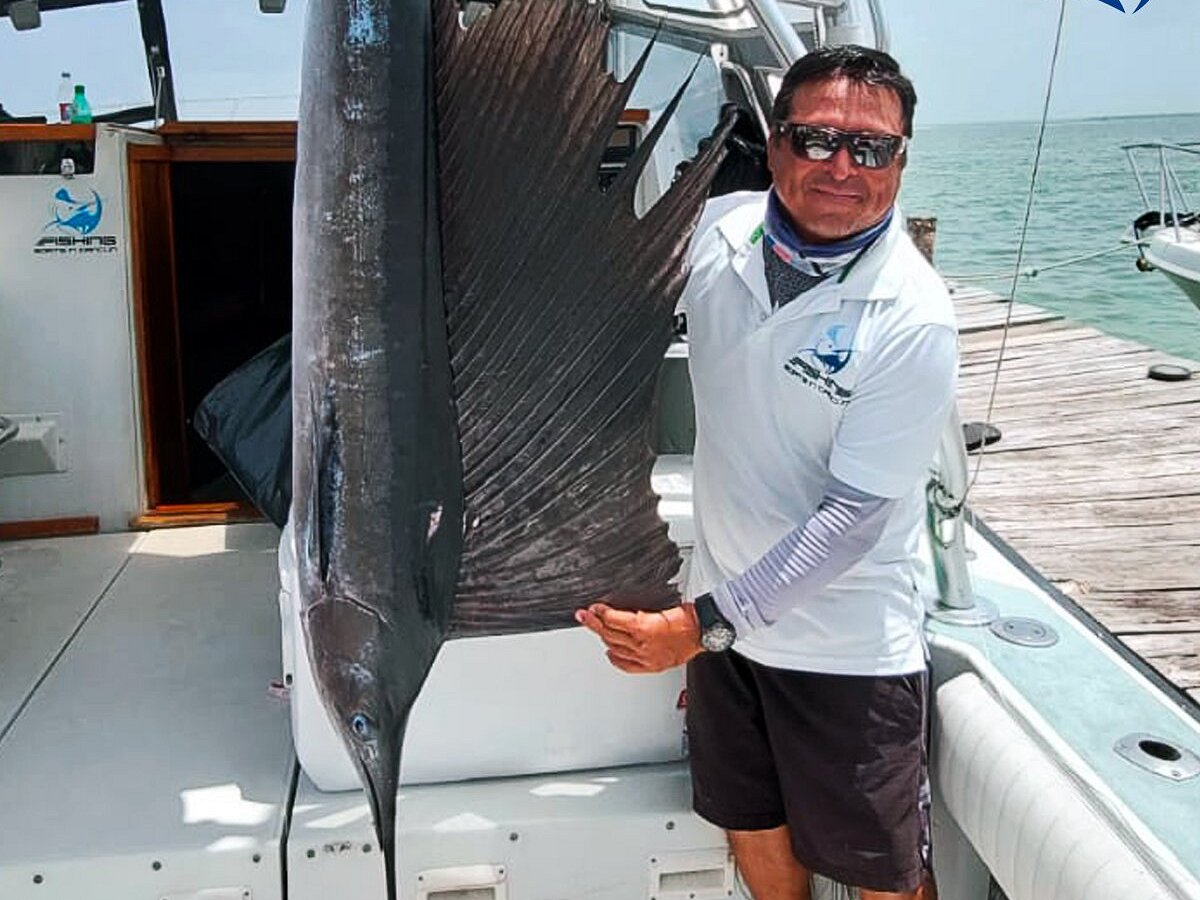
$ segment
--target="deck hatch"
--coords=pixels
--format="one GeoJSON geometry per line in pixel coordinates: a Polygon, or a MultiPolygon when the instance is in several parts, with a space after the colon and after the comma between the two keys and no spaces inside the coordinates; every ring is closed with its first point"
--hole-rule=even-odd
{"type": "Polygon", "coordinates": [[[417,876],[417,900],[506,900],[508,895],[506,866],[483,864],[431,869],[420,872],[417,876]]]}
{"type": "Polygon", "coordinates": [[[650,880],[648,897],[652,900],[723,900],[734,893],[734,871],[731,857],[726,847],[702,850],[665,853],[650,858],[650,880]]]}
{"type": "Polygon", "coordinates": [[[1025,617],[1004,617],[991,622],[990,629],[993,634],[1006,641],[1023,647],[1044,648],[1057,644],[1060,636],[1051,626],[1037,619],[1025,617]]]}

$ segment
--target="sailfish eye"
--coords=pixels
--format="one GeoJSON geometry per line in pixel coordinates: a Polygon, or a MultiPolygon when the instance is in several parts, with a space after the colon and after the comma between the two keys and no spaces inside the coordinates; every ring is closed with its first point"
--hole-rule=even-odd
{"type": "Polygon", "coordinates": [[[374,734],[375,730],[374,725],[370,718],[365,714],[361,712],[356,712],[350,717],[349,722],[351,728],[355,735],[364,739],[370,739],[374,734]]]}

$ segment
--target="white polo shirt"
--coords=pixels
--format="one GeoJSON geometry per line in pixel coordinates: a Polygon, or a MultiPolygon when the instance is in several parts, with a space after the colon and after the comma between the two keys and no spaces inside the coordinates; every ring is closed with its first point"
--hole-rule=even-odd
{"type": "Polygon", "coordinates": [[[832,476],[869,494],[898,500],[881,537],[866,557],[812,598],[797,601],[776,624],[739,637],[734,649],[761,664],[794,670],[861,675],[905,674],[924,668],[923,606],[915,588],[916,553],[932,460],[956,393],[957,335],[953,307],[945,286],[905,234],[898,210],[888,231],[840,279],[836,274],[773,313],[766,283],[761,241],[767,193],[732,194],[709,201],[691,245],[691,273],[679,305],[688,315],[689,353],[697,421],[693,494],[696,535],[687,591],[692,598],[745,571],[782,537],[813,515],[832,476]]]}

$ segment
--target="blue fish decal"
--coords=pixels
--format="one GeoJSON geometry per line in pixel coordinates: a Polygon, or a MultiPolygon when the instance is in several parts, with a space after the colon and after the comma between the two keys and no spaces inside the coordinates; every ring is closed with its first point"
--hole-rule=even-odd
{"type": "Polygon", "coordinates": [[[63,187],[54,194],[53,220],[46,225],[46,229],[54,227],[75,232],[83,237],[95,231],[100,223],[103,212],[102,200],[96,191],[92,189],[92,200],[75,200],[67,188],[63,187]]]}
{"type": "Polygon", "coordinates": [[[1140,0],[1138,6],[1134,9],[1134,13],[1136,13],[1142,9],[1150,0],[1140,0]]]}

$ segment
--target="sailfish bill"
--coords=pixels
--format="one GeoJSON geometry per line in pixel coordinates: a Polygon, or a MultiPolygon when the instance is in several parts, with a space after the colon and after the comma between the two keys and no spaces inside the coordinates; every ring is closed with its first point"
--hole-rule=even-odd
{"type": "Polygon", "coordinates": [[[603,71],[608,30],[599,5],[577,0],[506,0],[470,28],[462,28],[455,0],[310,0],[304,56],[295,209],[293,376],[295,540],[306,643],[322,698],[355,762],[369,799],[386,866],[389,899],[395,897],[395,815],[400,755],[409,711],[445,637],[569,627],[573,609],[611,594],[641,608],[661,608],[677,600],[668,582],[680,564],[650,492],[650,408],[656,375],[670,338],[671,313],[683,283],[683,256],[721,152],[722,132],[641,220],[632,212],[636,182],[683,88],[614,183],[602,192],[596,180],[600,162],[646,56],[623,84],[603,71]]]}

